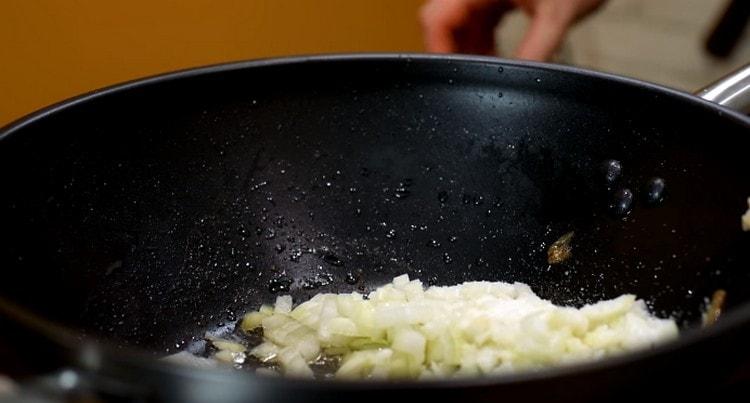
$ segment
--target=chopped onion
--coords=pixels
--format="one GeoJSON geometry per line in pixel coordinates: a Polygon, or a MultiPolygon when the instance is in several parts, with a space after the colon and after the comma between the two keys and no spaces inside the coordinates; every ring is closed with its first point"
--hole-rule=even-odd
{"type": "Polygon", "coordinates": [[[246,351],[246,347],[241,344],[234,342],[217,338],[210,338],[211,343],[218,349],[233,352],[242,352],[246,351]]]}
{"type": "MultiPolygon", "coordinates": [[[[678,330],[674,320],[651,316],[644,303],[631,294],[579,308],[557,306],[540,298],[524,283],[469,282],[454,286],[424,288],[420,282],[403,275],[366,296],[359,294],[320,294],[292,309],[292,299],[288,296],[278,297],[273,308],[264,305],[259,311],[247,313],[240,324],[246,332],[262,326],[264,342],[248,352],[263,362],[277,364],[287,376],[312,377],[311,363],[323,356],[341,355],[341,364],[334,376],[340,378],[427,378],[487,375],[597,359],[649,346],[676,337],[678,330]]],[[[232,343],[213,340],[214,345],[223,351],[236,351],[232,343]]]]}

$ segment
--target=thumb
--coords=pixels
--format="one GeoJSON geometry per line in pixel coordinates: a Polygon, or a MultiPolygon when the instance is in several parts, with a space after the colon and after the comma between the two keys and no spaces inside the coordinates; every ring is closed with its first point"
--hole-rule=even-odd
{"type": "Polygon", "coordinates": [[[530,25],[516,51],[516,58],[538,61],[546,61],[550,59],[560,46],[571,23],[572,19],[565,15],[558,14],[555,9],[543,8],[538,10],[532,17],[530,25]]]}

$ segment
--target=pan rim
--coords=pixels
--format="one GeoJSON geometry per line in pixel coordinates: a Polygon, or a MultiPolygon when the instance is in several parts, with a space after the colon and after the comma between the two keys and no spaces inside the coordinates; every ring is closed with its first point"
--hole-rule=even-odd
{"type": "Polygon", "coordinates": [[[729,118],[745,126],[750,127],[750,117],[692,94],[658,84],[634,78],[568,65],[509,59],[487,56],[454,54],[404,53],[340,53],[284,56],[236,61],[193,67],[151,75],[106,86],[59,101],[20,117],[0,127],[0,140],[26,126],[49,115],[73,106],[115,93],[135,88],[181,79],[224,72],[253,68],[322,62],[385,61],[437,61],[500,65],[566,73],[611,81],[630,86],[641,87],[649,90],[697,104],[717,112],[720,116],[729,118]]]}
{"type": "MultiPolygon", "coordinates": [[[[485,56],[408,53],[341,53],[331,54],[292,56],[223,63],[168,72],[109,86],[76,96],[51,105],[15,120],[0,128],[0,142],[40,120],[75,106],[117,93],[167,82],[193,77],[254,68],[323,62],[400,61],[407,60],[429,62],[454,62],[516,67],[568,74],[586,78],[600,79],[632,87],[639,87],[651,92],[687,102],[716,113],[720,117],[750,129],[750,117],[685,92],[637,79],[576,67],[526,61],[510,60],[485,56]]],[[[574,376],[605,370],[613,370],[643,360],[656,358],[716,338],[721,335],[750,325],[750,302],[746,302],[725,314],[717,324],[707,329],[691,329],[682,333],[678,339],[654,347],[601,360],[548,368],[538,371],[526,371],[498,376],[417,381],[379,381],[375,380],[323,382],[288,378],[278,380],[273,378],[252,376],[242,372],[228,378],[243,381],[263,379],[263,383],[283,385],[296,385],[305,389],[333,388],[361,390],[366,389],[394,390],[420,388],[465,388],[495,386],[574,376]]],[[[102,354],[123,362],[135,360],[143,367],[193,377],[209,377],[210,373],[224,373],[215,371],[181,367],[147,358],[140,350],[118,348],[110,340],[92,339],[92,343],[101,347],[102,354]]],[[[52,327],[37,327],[63,347],[76,350],[86,343],[69,344],[69,340],[78,339],[78,332],[67,326],[62,326],[68,334],[64,338],[59,334],[50,333],[45,330],[60,332],[61,326],[42,318],[52,327]]],[[[21,308],[24,316],[40,319],[35,313],[21,308]]],[[[4,300],[0,297],[0,306],[4,300]]]]}

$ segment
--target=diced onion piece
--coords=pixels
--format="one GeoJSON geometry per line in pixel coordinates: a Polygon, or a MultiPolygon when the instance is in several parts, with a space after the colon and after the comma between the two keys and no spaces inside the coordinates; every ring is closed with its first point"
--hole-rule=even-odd
{"type": "Polygon", "coordinates": [[[240,352],[235,352],[228,350],[219,350],[213,357],[222,362],[232,364],[236,362],[237,356],[239,354],[244,354],[240,352]]]}
{"type": "Polygon", "coordinates": [[[224,350],[232,352],[242,352],[246,351],[246,347],[241,344],[221,339],[214,339],[210,341],[214,346],[220,350],[224,350]]]}
{"type": "Polygon", "coordinates": [[[275,359],[279,351],[279,349],[274,343],[264,342],[253,348],[249,353],[254,356],[264,363],[269,362],[275,359]]]}
{"type": "Polygon", "coordinates": [[[399,329],[395,331],[391,345],[393,350],[404,354],[410,357],[415,362],[421,364],[423,363],[425,355],[426,339],[421,333],[411,329],[406,328],[404,329],[399,329]]]}
{"type": "Polygon", "coordinates": [[[403,275],[398,276],[393,279],[392,283],[394,287],[400,287],[404,286],[408,284],[410,280],[408,275],[407,274],[403,274],[403,275]]]}
{"type": "Polygon", "coordinates": [[[245,314],[241,323],[240,326],[243,331],[248,332],[261,326],[263,319],[269,315],[259,312],[250,312],[245,314]]]}
{"type": "Polygon", "coordinates": [[[265,304],[260,307],[259,312],[264,314],[269,315],[273,313],[275,308],[269,305],[265,304]]]}
{"type": "Polygon", "coordinates": [[[285,347],[279,351],[278,360],[282,367],[285,374],[294,377],[309,378],[313,378],[313,373],[306,361],[299,352],[298,350],[292,347],[285,347]]]}
{"type": "Polygon", "coordinates": [[[275,312],[278,313],[286,314],[290,313],[292,309],[293,303],[292,297],[287,295],[288,296],[281,296],[277,297],[274,308],[275,312]]]}

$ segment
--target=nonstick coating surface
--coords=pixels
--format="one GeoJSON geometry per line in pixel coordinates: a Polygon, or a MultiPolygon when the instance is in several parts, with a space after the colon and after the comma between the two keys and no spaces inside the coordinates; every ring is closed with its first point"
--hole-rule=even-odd
{"type": "Polygon", "coordinates": [[[149,80],[89,97],[11,128],[0,139],[0,171],[2,239],[0,293],[52,319],[96,335],[157,352],[176,351],[205,332],[233,322],[243,313],[288,292],[298,301],[320,292],[367,291],[404,272],[429,284],[453,284],[469,280],[521,281],[554,302],[577,305],[630,292],[644,298],[662,316],[673,315],[686,325],[698,319],[705,300],[718,287],[728,290],[730,307],[745,303],[750,293],[748,238],[738,225],[750,192],[748,121],[700,101],[655,87],[579,71],[482,59],[378,56],[361,56],[232,65],[149,80]],[[548,267],[546,248],[567,231],[575,231],[573,257],[561,265],[548,267]],[[611,195],[623,187],[635,193],[633,211],[624,219],[608,212],[611,195]],[[666,180],[666,199],[656,207],[645,204],[643,187],[651,176],[666,180]],[[622,179],[608,188],[600,165],[611,158],[623,163],[622,179]]]}

